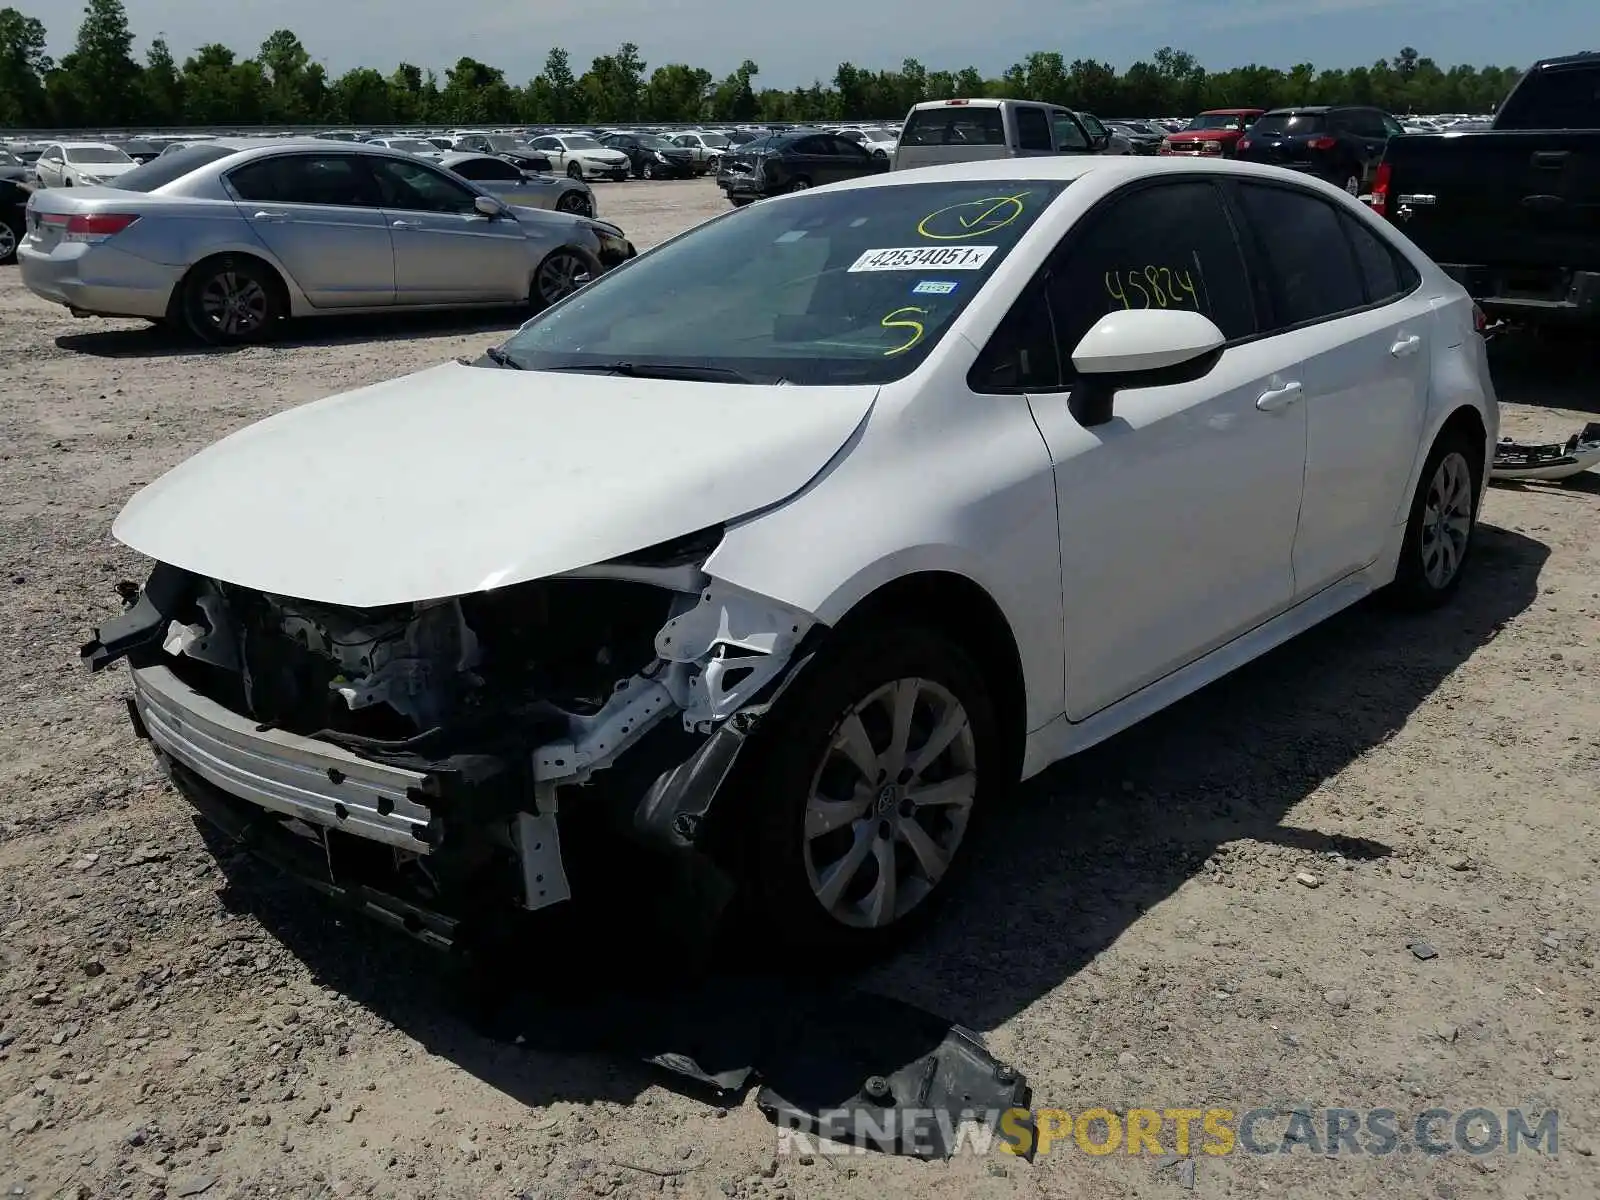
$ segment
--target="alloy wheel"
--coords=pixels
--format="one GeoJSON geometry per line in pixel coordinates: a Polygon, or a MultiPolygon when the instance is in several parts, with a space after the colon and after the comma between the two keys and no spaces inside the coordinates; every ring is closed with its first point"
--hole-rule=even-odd
{"type": "Polygon", "coordinates": [[[538,269],[535,286],[540,302],[546,306],[556,303],[587,281],[588,267],[579,256],[569,251],[559,250],[547,257],[538,269]]]}
{"type": "Polygon", "coordinates": [[[882,928],[901,920],[938,888],[965,836],[977,788],[976,741],[965,709],[951,691],[929,679],[903,678],[881,686],[845,712],[813,777],[805,809],[804,863],[813,895],[836,922],[856,928],[882,928]]]}
{"type": "Polygon", "coordinates": [[[17,245],[17,236],[10,224],[4,221],[0,221],[0,263],[9,262],[15,253],[17,245]]]}
{"type": "Polygon", "coordinates": [[[214,275],[206,281],[199,294],[200,311],[206,323],[228,338],[246,337],[258,331],[267,321],[270,302],[263,284],[249,276],[226,269],[214,275]]]}
{"type": "Polygon", "coordinates": [[[1352,196],[1359,196],[1360,192],[1360,181],[1357,176],[1353,175],[1346,178],[1344,185],[1344,190],[1352,196]]]}
{"type": "Polygon", "coordinates": [[[556,207],[558,211],[588,217],[593,215],[593,206],[588,196],[578,191],[572,191],[563,195],[558,201],[556,207]]]}
{"type": "Polygon", "coordinates": [[[1450,585],[1464,560],[1471,531],[1473,498],[1472,474],[1465,458],[1459,451],[1451,451],[1442,458],[1429,484],[1423,507],[1420,550],[1424,577],[1432,588],[1442,589],[1450,585]]]}

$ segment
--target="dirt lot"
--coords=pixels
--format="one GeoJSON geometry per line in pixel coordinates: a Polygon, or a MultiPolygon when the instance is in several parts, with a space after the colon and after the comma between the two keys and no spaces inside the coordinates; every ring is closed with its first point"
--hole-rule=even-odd
{"type": "MultiPolygon", "coordinates": [[[[0,825],[0,1180],[25,1196],[829,1196],[1130,1197],[1135,1196],[1592,1197],[1600,1193],[1600,1068],[1594,1039],[1600,923],[1600,555],[1594,535],[1600,480],[1491,493],[1472,576],[1453,608],[1411,621],[1363,607],[1031,786],[989,828],[966,896],[947,922],[866,982],[975,1028],[1030,1077],[1041,1107],[1349,1107],[1424,1110],[1559,1110],[1560,1153],[1363,1155],[1093,1156],[1071,1146],[1035,1159],[773,1158],[776,1134],[747,1098],[722,1111],[672,1090],[643,1066],[486,1039],[463,1019],[440,964],[421,949],[333,913],[304,892],[235,862],[227,879],[126,723],[122,669],[92,678],[78,666],[77,644],[116,604],[113,585],[148,568],[109,538],[111,518],[134,489],[221,435],[278,409],[480,349],[511,322],[370,321],[301,328],[270,348],[205,353],[135,324],[76,319],[28,294],[8,267],[0,270],[0,589],[0,767],[6,787],[0,825]]],[[[1497,345],[1508,430],[1562,438],[1599,406],[1595,352],[1497,345]]],[[[704,182],[605,187],[602,210],[646,245],[722,207],[704,182]]]]}

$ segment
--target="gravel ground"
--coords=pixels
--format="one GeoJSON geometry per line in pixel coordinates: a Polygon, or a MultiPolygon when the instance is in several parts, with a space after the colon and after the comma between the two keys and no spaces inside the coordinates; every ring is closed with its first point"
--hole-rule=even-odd
{"type": "MultiPolygon", "coordinates": [[[[1600,925],[1600,697],[1595,476],[1561,487],[1493,490],[1471,579],[1452,608],[1415,620],[1361,607],[1032,785],[989,828],[962,904],[928,937],[871,973],[868,983],[984,1032],[994,1050],[1029,1074],[1038,1104],[1065,1108],[1331,1106],[1425,1109],[1559,1110],[1560,1154],[1491,1154],[1093,1156],[1071,1147],[1027,1162],[1001,1155],[928,1164],[884,1156],[774,1160],[775,1133],[747,1099],[724,1112],[668,1089],[643,1067],[486,1039],[463,1019],[441,965],[417,947],[336,915],[299,889],[235,863],[225,876],[126,723],[122,669],[91,678],[77,663],[77,644],[115,605],[114,584],[147,568],[108,537],[112,516],[136,487],[232,429],[291,405],[480,349],[512,321],[372,320],[302,326],[272,347],[204,352],[136,324],[76,319],[26,293],[12,268],[0,270],[0,421],[1,696],[0,749],[0,1181],[29,1196],[877,1196],[1084,1197],[1293,1194],[1316,1198],[1600,1195],[1600,1088],[1594,1036],[1600,925]]],[[[1496,345],[1508,431],[1563,438],[1595,403],[1593,349],[1496,345]]],[[[711,183],[604,187],[603,210],[645,246],[722,207],[711,183]]]]}

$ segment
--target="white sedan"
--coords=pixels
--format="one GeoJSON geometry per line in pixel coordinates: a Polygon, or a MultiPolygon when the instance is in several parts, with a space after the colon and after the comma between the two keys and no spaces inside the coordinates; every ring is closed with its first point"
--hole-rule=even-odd
{"type": "Polygon", "coordinates": [[[576,180],[597,179],[626,180],[631,176],[631,160],[627,154],[604,146],[592,137],[578,134],[562,134],[537,136],[529,145],[548,157],[555,171],[564,173],[576,180]]]}
{"type": "Polygon", "coordinates": [[[1287,172],[1235,163],[1084,156],[978,162],[868,177],[735,210],[664,243],[535,317],[477,363],[455,362],[279,414],[222,440],[139,492],[115,521],[114,536],[159,563],[139,599],[84,649],[91,666],[131,658],[134,719],[187,799],[226,830],[424,937],[449,942],[494,901],[538,910],[572,895],[565,847],[617,864],[623,837],[723,872],[771,938],[844,953],[873,948],[927,917],[961,868],[975,825],[1012,785],[1140,720],[1376,591],[1413,608],[1442,604],[1463,580],[1499,422],[1477,310],[1465,292],[1393,228],[1337,189],[1287,172]]]}
{"type": "Polygon", "coordinates": [[[119,176],[132,170],[140,164],[120,148],[104,142],[57,142],[46,146],[33,167],[41,185],[47,187],[89,187],[111,183],[119,176]]]}

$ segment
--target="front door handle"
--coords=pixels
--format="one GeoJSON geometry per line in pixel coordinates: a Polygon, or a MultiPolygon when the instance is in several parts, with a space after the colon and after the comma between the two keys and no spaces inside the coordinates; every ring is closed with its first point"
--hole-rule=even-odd
{"type": "Polygon", "coordinates": [[[1263,412],[1274,412],[1288,408],[1300,399],[1302,392],[1302,385],[1298,382],[1292,382],[1280,387],[1263,392],[1256,401],[1256,408],[1263,412]]]}
{"type": "Polygon", "coordinates": [[[1414,353],[1421,347],[1421,338],[1417,335],[1409,335],[1400,338],[1390,347],[1390,353],[1396,357],[1405,357],[1414,353]]]}
{"type": "Polygon", "coordinates": [[[396,229],[412,229],[420,227],[421,222],[416,222],[404,220],[394,220],[391,224],[391,228],[396,229]]]}
{"type": "Polygon", "coordinates": [[[1560,150],[1558,151],[1537,151],[1532,154],[1531,165],[1537,168],[1559,168],[1564,166],[1570,155],[1569,151],[1560,150]]]}
{"type": "Polygon", "coordinates": [[[288,219],[288,213],[277,211],[261,210],[253,213],[252,220],[267,222],[282,222],[288,219]]]}

